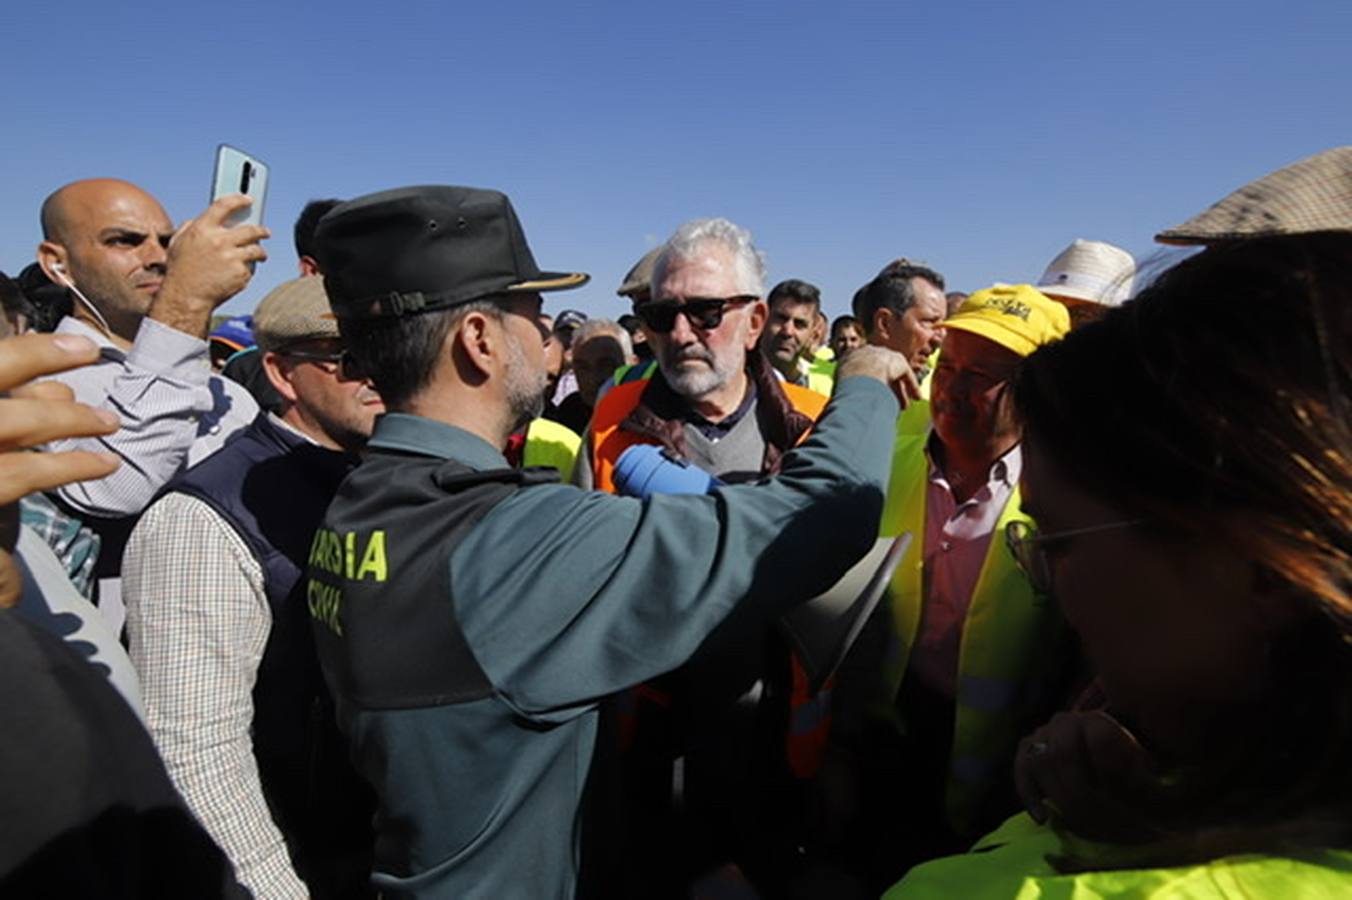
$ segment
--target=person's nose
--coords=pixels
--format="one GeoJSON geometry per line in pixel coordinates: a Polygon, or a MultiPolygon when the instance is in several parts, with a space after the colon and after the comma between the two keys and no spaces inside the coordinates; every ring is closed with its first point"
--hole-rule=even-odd
{"type": "Polygon", "coordinates": [[[141,245],[141,263],[143,268],[163,274],[165,273],[167,266],[167,250],[156,238],[152,237],[143,241],[141,245]]]}
{"type": "Polygon", "coordinates": [[[679,346],[684,346],[694,343],[698,340],[698,335],[686,314],[678,311],[675,317],[672,329],[669,333],[668,338],[671,342],[679,346]]]}

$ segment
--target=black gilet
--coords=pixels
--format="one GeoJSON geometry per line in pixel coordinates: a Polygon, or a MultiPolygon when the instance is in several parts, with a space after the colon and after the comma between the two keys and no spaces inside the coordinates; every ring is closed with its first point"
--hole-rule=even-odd
{"type": "Polygon", "coordinates": [[[475,659],[458,624],[451,596],[449,558],[458,544],[492,508],[525,486],[558,481],[553,469],[502,469],[479,472],[455,461],[372,447],[363,462],[344,482],[316,538],[310,558],[309,603],[322,667],[336,696],[362,710],[389,710],[468,703],[492,696],[494,689],[475,659]]]}
{"type": "Polygon", "coordinates": [[[305,599],[304,568],[314,534],[335,491],[356,461],[352,456],[312,444],[261,414],[217,452],[173,479],[164,490],[192,496],[209,505],[238,533],[262,567],[272,622],[254,690],[253,744],[264,792],[274,819],[286,839],[295,867],[315,897],[365,894],[372,848],[373,793],[351,765],[318,664],[305,599]]]}

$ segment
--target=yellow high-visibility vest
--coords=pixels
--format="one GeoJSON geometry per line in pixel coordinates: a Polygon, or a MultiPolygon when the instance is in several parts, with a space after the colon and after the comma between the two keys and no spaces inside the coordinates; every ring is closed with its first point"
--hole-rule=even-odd
{"type": "Polygon", "coordinates": [[[552,420],[537,418],[531,422],[527,430],[522,455],[522,465],[527,467],[538,466],[554,467],[559,472],[561,481],[566,484],[571,480],[574,466],[581,446],[581,438],[569,428],[552,420]]]}
{"type": "MultiPolygon", "coordinates": [[[[1012,520],[1030,521],[1022,513],[1017,488],[997,521],[962,627],[956,687],[955,723],[945,803],[950,823],[959,833],[970,832],[986,791],[1011,765],[1028,705],[1042,695],[1046,675],[1067,653],[1067,630],[1057,607],[1047,598],[1035,594],[1006,545],[1005,528],[1012,520]]],[[[918,632],[923,604],[923,567],[929,470],[925,434],[899,433],[894,447],[893,468],[880,528],[881,537],[911,532],[915,537],[888,585],[893,645],[888,650],[884,675],[889,698],[897,697],[918,632]]]]}
{"type": "Polygon", "coordinates": [[[1064,851],[1060,838],[1048,827],[1039,825],[1022,813],[979,841],[969,853],[934,860],[915,867],[884,895],[884,900],[915,900],[959,898],[966,900],[1074,900],[1111,897],[1120,900],[1221,900],[1225,898],[1327,898],[1352,896],[1352,853],[1341,850],[1315,850],[1299,859],[1258,855],[1231,856],[1196,864],[1156,869],[1117,869],[1060,874],[1046,860],[1064,851]]]}

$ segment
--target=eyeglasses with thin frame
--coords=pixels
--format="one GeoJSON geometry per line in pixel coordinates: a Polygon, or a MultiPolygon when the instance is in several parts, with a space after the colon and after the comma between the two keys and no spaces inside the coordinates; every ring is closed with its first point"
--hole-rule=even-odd
{"type": "Polygon", "coordinates": [[[716,329],[721,323],[727,307],[757,301],[758,297],[754,295],[737,295],[723,298],[688,298],[682,303],[667,299],[654,300],[635,308],[634,313],[644,324],[655,332],[665,334],[673,330],[678,315],[684,314],[692,327],[704,330],[716,329]]]}
{"type": "Polygon", "coordinates": [[[1006,543],[1015,561],[1027,577],[1035,592],[1048,595],[1052,588],[1052,570],[1044,547],[1049,543],[1086,535],[1133,527],[1145,524],[1145,519],[1131,519],[1043,534],[1030,522],[1022,520],[1011,521],[1006,525],[1005,532],[1006,543]]]}

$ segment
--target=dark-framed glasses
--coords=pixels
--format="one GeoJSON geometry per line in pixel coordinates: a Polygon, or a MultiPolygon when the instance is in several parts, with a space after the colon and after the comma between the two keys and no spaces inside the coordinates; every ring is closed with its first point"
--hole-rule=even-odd
{"type": "Polygon", "coordinates": [[[1006,543],[1015,561],[1027,577],[1035,592],[1042,594],[1050,594],[1052,586],[1052,568],[1046,552],[1047,545],[1082,536],[1145,525],[1146,519],[1131,519],[1041,534],[1033,523],[1023,520],[1010,521],[1005,528],[1006,543]]]}
{"type": "Polygon", "coordinates": [[[276,351],[278,355],[314,363],[330,375],[339,371],[345,351],[337,350],[326,352],[315,350],[304,350],[296,348],[284,348],[276,351]]]}
{"type": "Polygon", "coordinates": [[[342,380],[351,381],[366,380],[368,376],[363,368],[355,359],[350,350],[344,349],[339,355],[339,376],[342,380]]]}
{"type": "Polygon", "coordinates": [[[709,330],[717,328],[721,323],[727,307],[755,301],[760,298],[754,295],[737,295],[723,298],[688,298],[682,303],[667,299],[654,300],[636,307],[634,313],[647,327],[657,333],[668,333],[674,328],[677,316],[683,314],[694,328],[709,330]]]}

